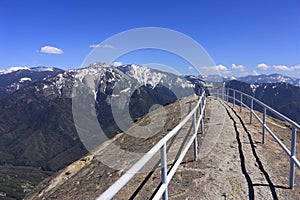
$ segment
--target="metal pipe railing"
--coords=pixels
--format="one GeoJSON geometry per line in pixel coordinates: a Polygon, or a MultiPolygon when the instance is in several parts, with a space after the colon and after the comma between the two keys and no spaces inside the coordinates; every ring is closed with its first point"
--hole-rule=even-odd
{"type": "MultiPolygon", "coordinates": [[[[252,124],[252,117],[254,116],[259,122],[262,126],[262,144],[266,143],[265,142],[265,132],[267,131],[273,138],[277,143],[287,154],[290,158],[290,170],[289,185],[291,189],[294,187],[295,177],[295,166],[297,166],[299,170],[300,168],[300,163],[298,159],[296,157],[296,147],[297,129],[299,132],[300,128],[300,125],[295,122],[262,102],[255,98],[238,90],[237,90],[230,88],[226,88],[227,92],[227,97],[222,99],[225,101],[225,98],[229,103],[229,99],[232,99],[232,102],[235,107],[237,101],[240,105],[240,111],[242,111],[242,107],[243,107],[247,108],[250,112],[250,124],[252,124]],[[266,124],[267,112],[268,111],[274,114],[274,115],[287,122],[292,126],[291,150],[288,149],[266,124]],[[256,103],[262,107],[263,109],[263,115],[262,120],[254,111],[254,109],[253,104],[256,103]],[[246,97],[250,99],[250,107],[244,102],[243,101],[243,97],[246,97]],[[237,99],[236,93],[237,94],[239,94],[240,99],[237,99]],[[232,91],[232,96],[230,96],[230,91],[232,91]]],[[[218,97],[220,95],[218,89],[217,92],[216,96],[218,97]]],[[[224,87],[223,90],[225,89],[224,87]]]]}
{"type": "Polygon", "coordinates": [[[161,169],[161,179],[162,184],[156,193],[153,199],[160,199],[161,197],[165,200],[169,199],[168,198],[168,185],[169,183],[183,159],[189,148],[194,142],[194,160],[198,159],[197,158],[197,133],[201,122],[202,132],[204,127],[203,122],[204,115],[206,114],[206,103],[205,92],[203,91],[196,105],[190,113],[173,129],[165,136],[155,145],[138,161],[123,175],[112,185],[103,193],[96,199],[111,199],[141,170],[150,160],[154,156],[156,152],[160,151],[161,169]],[[167,173],[167,155],[166,148],[167,142],[192,118],[193,127],[194,131],[192,136],[174,164],[171,169],[169,173],[167,173]],[[196,116],[198,109],[200,109],[200,114],[198,120],[196,116]]]}

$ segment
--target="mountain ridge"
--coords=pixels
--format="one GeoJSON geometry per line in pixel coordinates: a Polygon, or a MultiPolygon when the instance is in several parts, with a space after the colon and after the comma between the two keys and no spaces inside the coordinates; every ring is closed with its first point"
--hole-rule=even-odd
{"type": "MultiPolygon", "coordinates": [[[[226,83],[226,87],[238,90],[256,98],[269,106],[293,120],[298,123],[300,123],[300,87],[295,86],[288,83],[281,82],[273,83],[261,83],[251,84],[243,82],[237,80],[233,80],[226,83]]],[[[254,109],[262,111],[259,106],[254,109]]],[[[245,100],[249,106],[250,104],[249,100],[245,100]]]]}
{"type": "Polygon", "coordinates": [[[224,78],[224,81],[236,80],[251,84],[260,83],[277,83],[281,82],[288,83],[292,85],[300,87],[300,80],[299,78],[295,78],[283,75],[278,73],[273,73],[275,74],[267,74],[255,75],[251,75],[240,77],[236,77],[224,78]]]}
{"type": "MultiPolygon", "coordinates": [[[[133,92],[133,95],[125,100],[130,102],[129,108],[132,120],[135,120],[147,113],[153,104],[160,104],[164,105],[175,101],[179,96],[174,95],[172,91],[178,90],[184,93],[177,93],[184,96],[194,91],[193,85],[181,77],[140,66],[132,65],[121,67],[114,67],[101,63],[97,63],[85,68],[74,70],[68,70],[51,77],[48,77],[20,88],[7,96],[0,101],[0,159],[1,163],[0,167],[5,166],[10,166],[15,167],[19,166],[32,167],[39,170],[41,173],[36,180],[48,176],[41,174],[50,174],[57,171],[75,161],[83,156],[88,152],[79,137],[73,120],[72,105],[73,89],[81,84],[86,85],[93,90],[86,91],[91,94],[95,102],[94,108],[97,114],[97,118],[106,135],[110,138],[119,133],[120,129],[114,121],[110,105],[112,98],[116,98],[116,102],[124,104],[124,101],[118,101],[122,94],[133,92]],[[123,79],[124,80],[118,91],[114,86],[123,79]]],[[[22,198],[25,194],[22,188],[22,185],[16,184],[18,177],[9,176],[9,178],[2,182],[8,184],[11,180],[10,188],[7,189],[8,195],[14,195],[13,191],[17,191],[15,198],[22,198]]],[[[32,188],[36,181],[24,181],[32,188]]],[[[89,116],[82,116],[87,122],[90,120],[89,116]]],[[[8,188],[4,186],[0,184],[0,188],[8,188]]]]}
{"type": "Polygon", "coordinates": [[[43,79],[55,76],[59,74],[64,72],[64,70],[57,68],[42,67],[24,68],[19,67],[17,68],[11,68],[7,70],[2,70],[2,74],[0,71],[0,100],[6,97],[23,87],[27,86],[36,82],[43,81],[43,79]]]}
{"type": "MultiPolygon", "coordinates": [[[[23,82],[28,84],[18,88],[4,98],[0,99],[0,168],[7,172],[12,172],[3,166],[12,166],[16,171],[24,169],[19,167],[35,168],[37,176],[32,180],[25,180],[19,185],[14,182],[13,188],[8,188],[7,191],[18,191],[17,197],[23,197],[24,193],[21,185],[29,184],[30,188],[46,177],[84,156],[88,152],[81,142],[75,126],[72,114],[72,105],[73,89],[80,85],[87,86],[88,91],[83,90],[83,94],[91,97],[96,103],[92,108],[96,110],[97,118],[107,137],[111,138],[121,132],[113,117],[111,102],[115,101],[118,109],[125,105],[117,99],[123,98],[129,103],[130,117],[135,122],[148,113],[151,106],[157,104],[166,105],[173,102],[177,99],[194,93],[198,94],[209,77],[201,76],[181,76],[137,65],[126,65],[115,67],[102,63],[94,63],[86,67],[75,70],[65,70],[52,71],[45,67],[29,70],[18,70],[5,75],[11,75],[22,74],[15,79],[17,83],[23,82]],[[23,72],[46,73],[58,73],[52,76],[44,75],[36,81],[29,81],[28,76],[23,76],[23,72]]],[[[270,101],[274,107],[279,106],[284,99],[279,93],[290,96],[290,100],[297,98],[297,87],[284,83],[253,83],[249,84],[238,81],[228,81],[226,85],[253,95],[255,93],[257,98],[263,101],[270,101]],[[265,98],[269,95],[271,99],[265,98]]],[[[293,100],[292,104],[287,105],[283,110],[292,110],[291,114],[282,112],[289,116],[295,115],[298,111],[292,108],[300,104],[293,100]]],[[[87,116],[83,115],[84,120],[88,123],[91,119],[87,116]]],[[[211,80],[218,80],[221,78],[213,75],[211,80]]],[[[17,182],[18,178],[12,178],[17,182]]]]}

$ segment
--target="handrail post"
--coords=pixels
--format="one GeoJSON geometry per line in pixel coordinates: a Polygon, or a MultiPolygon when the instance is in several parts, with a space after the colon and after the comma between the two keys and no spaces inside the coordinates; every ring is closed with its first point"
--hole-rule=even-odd
{"type": "Polygon", "coordinates": [[[229,100],[229,88],[227,88],[227,97],[226,95],[227,99],[227,103],[229,100]]]}
{"type": "Polygon", "coordinates": [[[196,162],[197,158],[197,124],[196,115],[196,111],[193,115],[193,120],[194,134],[195,135],[194,142],[194,159],[196,162]]]}
{"type": "Polygon", "coordinates": [[[294,186],[295,176],[295,164],[293,159],[292,159],[294,155],[295,157],[296,151],[296,143],[297,131],[295,127],[296,126],[293,126],[292,131],[291,149],[290,162],[290,176],[289,181],[290,181],[289,185],[292,190],[294,186]]]}
{"type": "MultiPolygon", "coordinates": [[[[206,101],[205,103],[206,99],[203,103],[202,101],[200,104],[200,117],[202,114],[202,112],[204,116],[206,113],[205,112],[207,111],[203,110],[204,106],[206,103],[206,101]]],[[[205,132],[204,131],[203,129],[204,129],[203,121],[203,117],[202,115],[202,119],[200,119],[201,133],[205,132]]]]}
{"type": "Polygon", "coordinates": [[[204,93],[203,98],[203,103],[204,101],[203,105],[205,105],[204,110],[204,115],[202,119],[202,121],[205,116],[206,118],[206,95],[204,93]]]}
{"type": "Polygon", "coordinates": [[[243,96],[241,92],[240,95],[240,112],[242,112],[242,108],[243,100],[243,96]]]}
{"type": "Polygon", "coordinates": [[[250,116],[250,124],[252,124],[253,112],[253,103],[254,101],[252,97],[251,99],[251,103],[250,116]]]}
{"type": "Polygon", "coordinates": [[[263,122],[262,126],[263,124],[262,135],[262,144],[266,143],[265,142],[265,132],[266,128],[265,130],[266,122],[266,107],[264,107],[263,110],[263,122]]]}
{"type": "MultiPolygon", "coordinates": [[[[167,184],[167,165],[166,148],[166,143],[163,143],[165,144],[161,147],[160,151],[161,157],[161,174],[162,184],[167,184]]],[[[168,188],[167,186],[163,194],[162,199],[164,200],[168,200],[168,188]]]]}
{"type": "Polygon", "coordinates": [[[235,94],[235,90],[233,90],[233,106],[235,106],[235,99],[236,101],[235,97],[236,95],[235,94]]]}

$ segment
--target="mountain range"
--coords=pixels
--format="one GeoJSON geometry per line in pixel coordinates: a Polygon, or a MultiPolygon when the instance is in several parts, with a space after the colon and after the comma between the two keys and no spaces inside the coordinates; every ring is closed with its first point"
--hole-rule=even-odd
{"type": "Polygon", "coordinates": [[[7,70],[0,70],[0,100],[11,94],[16,91],[23,87],[42,80],[48,77],[56,76],[58,74],[63,72],[65,70],[62,70],[58,68],[53,68],[41,66],[37,67],[30,68],[24,67],[13,67],[7,70]]]}
{"type": "MultiPolygon", "coordinates": [[[[226,83],[226,87],[235,89],[243,92],[249,95],[254,97],[259,100],[293,120],[298,123],[300,123],[300,87],[295,86],[285,82],[269,83],[259,83],[251,84],[235,80],[233,80],[226,83]]],[[[261,105],[253,107],[257,110],[262,111],[261,105]]],[[[247,104],[250,105],[250,101],[248,100],[247,104]]],[[[271,113],[267,113],[274,117],[271,113]]],[[[243,100],[246,102],[247,100],[243,100]]]]}
{"type": "MultiPolygon", "coordinates": [[[[37,81],[19,88],[4,98],[0,102],[0,169],[13,173],[3,177],[0,186],[0,192],[4,192],[7,198],[21,198],[25,195],[24,184],[31,188],[42,179],[82,157],[88,152],[80,139],[76,130],[72,110],[72,97],[74,98],[73,90],[82,84],[92,87],[91,93],[95,101],[94,105],[99,123],[107,136],[112,137],[121,131],[114,120],[111,108],[112,97],[116,98],[117,107],[122,107],[125,101],[129,102],[130,118],[137,119],[147,113],[150,107],[155,104],[165,105],[172,102],[181,97],[193,94],[193,85],[182,77],[136,65],[130,65],[114,67],[101,63],[95,63],[85,68],[63,71],[51,77],[45,77],[44,71],[37,71],[44,74],[37,81]],[[23,168],[17,173],[17,167],[31,167],[36,175],[34,181],[25,179],[21,182],[15,174],[22,175],[23,168]],[[15,170],[8,170],[6,166],[11,166],[15,170]],[[134,93],[129,97],[121,94],[134,93]],[[116,88],[116,84],[121,87],[116,88]],[[6,191],[1,191],[3,187],[6,191]]],[[[13,78],[22,73],[28,78],[32,70],[20,70],[4,74],[8,78],[10,74],[13,78]]],[[[82,118],[88,123],[90,119],[83,114],[82,118]]],[[[19,83],[23,77],[19,75],[15,80],[19,83]]],[[[30,177],[34,176],[28,171],[30,177]]]]}
{"type": "MultiPolygon", "coordinates": [[[[208,77],[201,76],[187,76],[183,77],[137,65],[110,66],[104,63],[95,63],[84,68],[73,70],[63,70],[56,68],[43,67],[29,68],[23,67],[0,71],[0,174],[7,174],[0,177],[0,195],[5,193],[7,198],[21,198],[42,180],[85,155],[88,151],[81,141],[77,132],[78,128],[72,111],[76,97],[91,97],[93,104],[88,108],[96,110],[97,120],[108,138],[111,138],[122,131],[114,119],[112,108],[122,110],[127,101],[130,115],[134,122],[146,114],[154,104],[166,105],[175,101],[179,98],[195,94],[199,94],[208,77]],[[77,90],[82,86],[89,90],[77,90]]],[[[277,74],[273,75],[249,76],[232,80],[224,78],[227,87],[235,88],[252,95],[291,118],[299,122],[300,118],[299,96],[300,92],[299,80],[277,74]]],[[[90,124],[92,119],[83,113],[81,117],[86,124],[90,124]]],[[[127,115],[122,120],[127,121],[127,115]]],[[[217,76],[212,79],[219,79],[217,76]]]]}
{"type": "Polygon", "coordinates": [[[258,83],[288,83],[288,84],[300,87],[300,79],[298,78],[294,78],[282,75],[283,74],[271,74],[269,75],[263,74],[259,75],[250,75],[242,77],[228,77],[222,79],[227,82],[231,80],[236,80],[247,83],[251,84],[258,83]]]}

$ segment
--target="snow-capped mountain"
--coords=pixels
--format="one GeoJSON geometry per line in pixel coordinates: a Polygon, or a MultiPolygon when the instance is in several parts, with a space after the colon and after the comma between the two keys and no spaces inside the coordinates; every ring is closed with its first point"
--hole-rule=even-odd
{"type": "MultiPolygon", "coordinates": [[[[69,70],[59,73],[55,76],[51,77],[40,76],[38,82],[32,83],[36,77],[31,73],[39,73],[52,72],[49,70],[24,69],[6,73],[1,75],[0,80],[4,81],[4,77],[8,80],[12,80],[10,84],[15,83],[30,83],[25,87],[21,87],[0,101],[0,165],[29,166],[41,171],[54,172],[62,168],[83,156],[87,152],[80,140],[75,127],[72,109],[72,97],[79,97],[87,91],[91,96],[81,96],[84,98],[92,98],[93,102],[91,106],[96,111],[98,122],[109,138],[121,131],[115,122],[111,108],[112,99],[116,99],[118,103],[116,106],[122,108],[125,101],[129,102],[129,110],[133,121],[148,112],[152,105],[157,104],[164,105],[173,102],[178,98],[194,93],[194,85],[182,77],[141,66],[133,65],[128,65],[115,67],[100,63],[95,63],[85,68],[74,70],[69,70]],[[76,89],[81,87],[90,89],[77,92],[76,89]]],[[[84,113],[81,116],[88,125],[91,120],[84,113]]],[[[19,191],[24,191],[20,186],[19,191]]]]}
{"type": "MultiPolygon", "coordinates": [[[[220,77],[216,76],[207,77],[197,76],[189,76],[183,77],[137,65],[110,66],[103,63],[95,63],[84,68],[64,71],[54,68],[43,67],[33,68],[16,68],[0,72],[0,87],[5,88],[6,96],[0,102],[0,165],[29,166],[40,172],[55,172],[83,156],[87,151],[79,138],[74,122],[72,108],[73,104],[72,97],[91,97],[93,101],[91,106],[96,112],[98,122],[109,138],[119,133],[120,129],[114,120],[112,109],[112,101],[116,100],[118,108],[123,109],[124,103],[129,102],[130,117],[134,120],[147,113],[153,104],[159,104],[163,105],[173,102],[178,98],[192,94],[199,90],[199,86],[203,85],[204,81],[219,82],[220,77]],[[12,91],[7,88],[14,88],[12,91]],[[81,88],[85,89],[76,91],[81,88]]],[[[296,87],[284,87],[278,84],[264,86],[259,84],[248,84],[239,82],[236,87],[243,89],[251,94],[255,93],[258,97],[268,94],[260,91],[272,91],[273,99],[261,99],[273,102],[287,101],[282,96],[287,95],[295,100],[297,92],[296,87]],[[293,91],[288,94],[284,91],[293,91]]],[[[294,109],[300,103],[293,101],[286,109],[293,110],[292,116],[296,112],[300,113],[300,110],[294,109]]],[[[89,125],[91,120],[84,113],[80,116],[89,125]]],[[[18,176],[11,183],[18,183],[18,176]]],[[[23,192],[23,188],[19,186],[18,191],[23,192]]]]}
{"type": "Polygon", "coordinates": [[[288,83],[295,86],[300,86],[300,79],[296,78],[293,78],[279,74],[273,74],[267,75],[263,74],[261,75],[256,75],[258,76],[251,75],[243,77],[236,78],[236,80],[237,80],[251,84],[258,83],[280,83],[278,82],[288,83]]]}
{"type": "Polygon", "coordinates": [[[58,74],[63,72],[63,70],[57,68],[53,68],[40,66],[41,67],[35,67],[31,68],[25,67],[13,67],[9,69],[5,70],[0,70],[0,99],[2,99],[10,94],[23,87],[31,84],[35,82],[41,81],[45,78],[55,76],[58,74]]]}
{"type": "Polygon", "coordinates": [[[225,76],[221,79],[223,79],[223,81],[228,82],[226,81],[236,80],[238,79],[234,76],[229,77],[225,76]]]}
{"type": "Polygon", "coordinates": [[[58,69],[58,68],[49,67],[43,66],[33,67],[29,68],[24,66],[19,66],[15,67],[12,67],[8,69],[2,70],[0,70],[0,75],[7,74],[18,71],[40,71],[38,72],[45,71],[52,71],[52,72],[58,69]]]}
{"type": "Polygon", "coordinates": [[[118,93],[121,87],[123,91],[131,92],[139,87],[143,86],[154,90],[158,87],[161,87],[174,91],[179,98],[189,95],[194,92],[194,84],[188,81],[183,77],[142,66],[134,65],[112,66],[102,63],[95,63],[87,67],[75,70],[68,70],[54,77],[48,78],[41,82],[41,83],[34,86],[36,93],[41,96],[52,98],[66,97],[71,98],[72,89],[73,85],[83,84],[89,86],[92,90],[96,99],[100,92],[109,96],[114,95],[118,95],[112,93],[118,93]],[[117,84],[119,88],[114,91],[117,84]]]}

